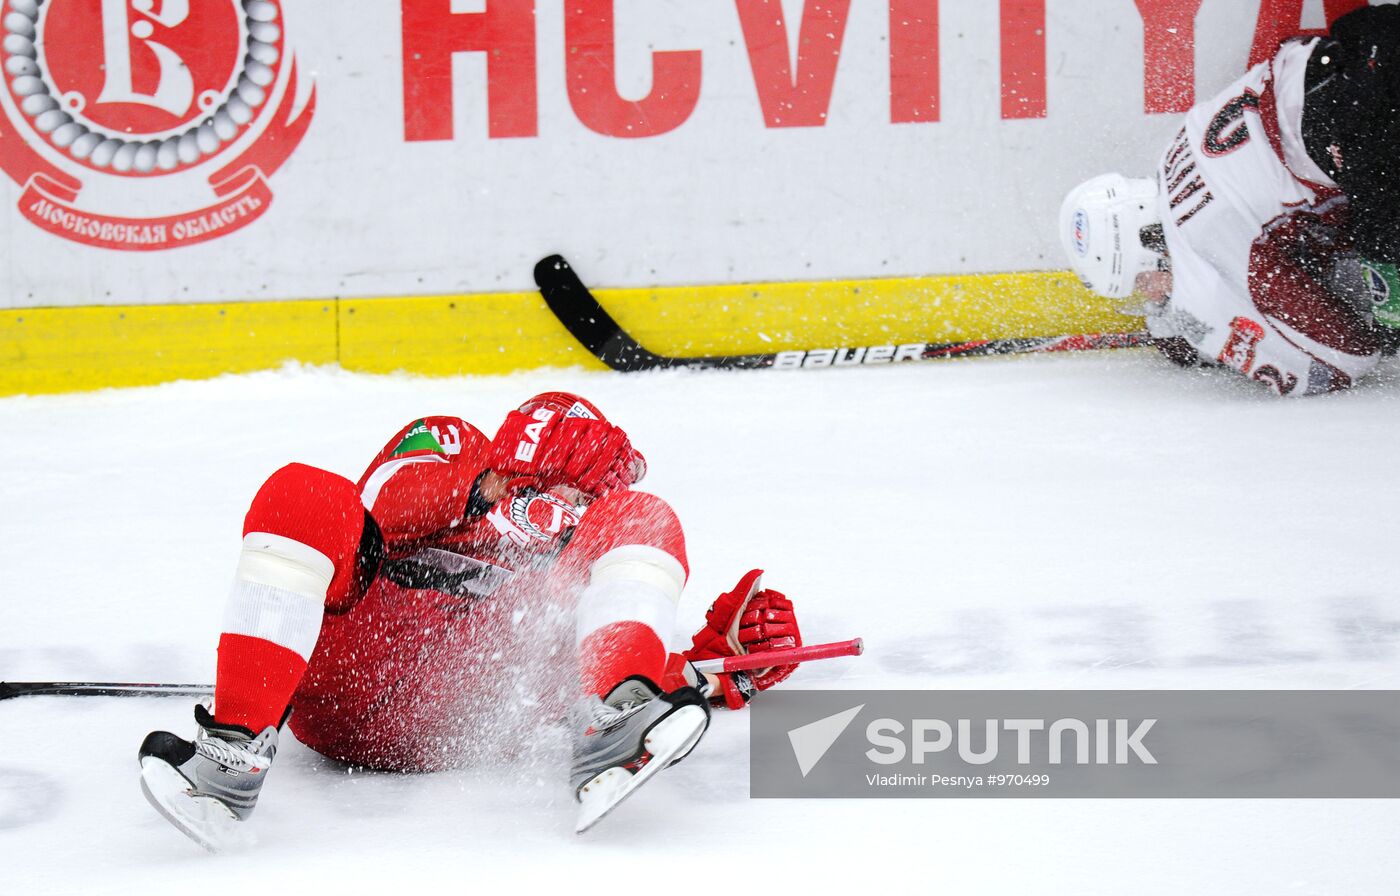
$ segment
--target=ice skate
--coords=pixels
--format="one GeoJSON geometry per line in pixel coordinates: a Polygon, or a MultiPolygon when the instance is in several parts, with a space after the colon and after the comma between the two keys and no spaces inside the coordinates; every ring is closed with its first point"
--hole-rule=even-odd
{"type": "Polygon", "coordinates": [[[139,751],[142,791],[154,808],[180,831],[213,853],[251,845],[254,839],[245,824],[255,807],[264,779],[277,751],[278,727],[270,726],[257,735],[245,727],[217,723],[204,705],[194,708],[198,729],[193,742],[164,731],[151,732],[144,740],[139,751]]]}
{"type": "Polygon", "coordinates": [[[656,773],[685,757],[695,747],[709,724],[708,702],[694,686],[684,686],[667,694],[646,678],[636,675],[621,682],[602,700],[592,696],[579,705],[588,718],[579,720],[581,730],[575,741],[571,781],[580,804],[576,832],[587,830],[656,773]]]}

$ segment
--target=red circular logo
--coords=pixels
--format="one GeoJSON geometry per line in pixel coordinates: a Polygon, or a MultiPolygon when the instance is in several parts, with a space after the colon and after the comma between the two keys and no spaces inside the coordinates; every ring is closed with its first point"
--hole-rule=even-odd
{"type": "Polygon", "coordinates": [[[511,516],[517,527],[531,538],[546,542],[551,541],[566,529],[576,526],[582,517],[574,506],[553,495],[531,490],[511,500],[511,516]]]}
{"type": "Polygon", "coordinates": [[[38,134],[60,153],[86,167],[126,176],[159,175],[196,165],[220,153],[246,130],[274,84],[284,51],[279,3],[271,0],[51,0],[8,0],[3,20],[6,80],[16,106],[38,134]]]}
{"type": "Polygon", "coordinates": [[[22,190],[17,210],[39,228],[66,239],[108,249],[150,251],[195,244],[231,233],[260,218],[274,198],[267,179],[289,157],[304,136],[314,113],[316,90],[299,93],[296,63],[286,45],[281,0],[0,0],[0,151],[0,167],[22,190]],[[102,189],[86,189],[89,182],[103,183],[102,189]]]}

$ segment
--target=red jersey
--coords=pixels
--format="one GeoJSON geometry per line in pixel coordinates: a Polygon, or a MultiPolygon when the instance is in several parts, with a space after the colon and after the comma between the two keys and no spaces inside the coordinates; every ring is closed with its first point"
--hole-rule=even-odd
{"type": "MultiPolygon", "coordinates": [[[[456,762],[469,747],[499,748],[499,737],[483,737],[483,726],[499,736],[535,718],[524,718],[510,692],[529,692],[531,702],[559,707],[572,691],[572,591],[582,583],[587,558],[571,564],[560,556],[583,515],[582,509],[521,482],[492,507],[482,504],[475,487],[486,470],[491,440],[457,416],[432,416],[407,425],[376,455],[358,481],[363,503],[382,533],[388,556],[358,602],[342,615],[327,614],[306,674],[293,700],[292,731],[308,746],[334,758],[395,769],[433,768],[456,762]]],[[[591,511],[607,516],[609,500],[595,504],[591,511]]]]}

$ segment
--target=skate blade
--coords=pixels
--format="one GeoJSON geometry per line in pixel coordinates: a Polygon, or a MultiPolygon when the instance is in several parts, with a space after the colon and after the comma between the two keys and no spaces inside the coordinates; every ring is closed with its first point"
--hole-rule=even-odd
{"type": "Polygon", "coordinates": [[[253,834],[226,805],[212,797],[191,795],[189,782],[167,763],[153,756],[147,756],[141,760],[141,789],[148,802],[177,829],[211,853],[221,853],[250,847],[256,842],[253,834]]]}
{"type": "Polygon", "coordinates": [[[655,725],[646,735],[645,745],[652,758],[635,774],[621,768],[609,768],[594,778],[580,790],[580,807],[576,824],[576,833],[582,833],[594,825],[649,779],[694,747],[707,727],[708,717],[703,708],[696,706],[684,706],[655,725]]]}

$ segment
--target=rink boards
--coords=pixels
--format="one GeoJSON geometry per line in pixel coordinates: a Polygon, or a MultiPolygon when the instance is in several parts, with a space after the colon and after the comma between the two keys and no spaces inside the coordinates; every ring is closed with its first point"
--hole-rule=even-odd
{"type": "Polygon", "coordinates": [[[1135,328],[1067,278],[1056,213],[1068,189],[1102,171],[1147,174],[1188,108],[1212,95],[1289,34],[1316,28],[1366,0],[1155,3],[1019,0],[997,2],[766,0],[542,3],[537,0],[418,0],[349,6],[329,0],[212,0],[198,4],[63,3],[8,3],[0,37],[0,394],[68,391],[255,370],[291,361],[430,374],[495,373],[549,366],[594,366],[531,289],[534,261],[555,251],[569,257],[619,321],[651,351],[677,356],[1072,334],[1135,328]]]}
{"type": "MultiPolygon", "coordinates": [[[[353,371],[434,375],[495,374],[545,367],[602,368],[567,332],[536,292],[505,292],[486,294],[284,301],[9,309],[0,320],[0,394],[40,394],[148,384],[269,368],[288,362],[333,364],[353,371]]],[[[598,298],[623,327],[654,353],[683,356],[727,354],[1134,330],[1139,324],[1095,299],[1065,272],[1025,273],[630,289],[598,289],[598,298]]]]}

